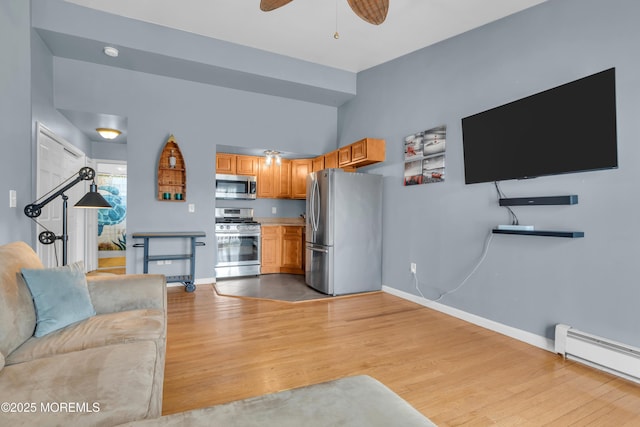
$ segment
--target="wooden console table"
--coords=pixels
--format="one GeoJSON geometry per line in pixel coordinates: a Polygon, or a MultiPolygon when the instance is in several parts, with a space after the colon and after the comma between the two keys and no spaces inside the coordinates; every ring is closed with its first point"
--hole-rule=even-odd
{"type": "Polygon", "coordinates": [[[148,270],[149,262],[154,261],[179,260],[190,260],[190,275],[184,275],[166,276],[166,282],[182,282],[185,286],[185,291],[192,292],[197,288],[194,283],[195,271],[195,252],[196,246],[204,246],[206,243],[196,241],[197,238],[206,237],[206,232],[139,232],[132,235],[133,239],[143,239],[143,243],[135,243],[133,247],[144,247],[144,258],[143,273],[148,275],[148,270]],[[190,253],[182,254],[149,255],[149,241],[154,238],[186,238],[190,239],[190,253]]]}

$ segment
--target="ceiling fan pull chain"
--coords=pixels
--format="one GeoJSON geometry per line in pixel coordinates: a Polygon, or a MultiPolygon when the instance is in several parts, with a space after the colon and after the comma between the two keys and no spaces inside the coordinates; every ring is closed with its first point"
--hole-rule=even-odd
{"type": "Polygon", "coordinates": [[[337,40],[340,36],[338,30],[338,0],[336,0],[335,17],[335,34],[334,32],[333,38],[337,40]]]}

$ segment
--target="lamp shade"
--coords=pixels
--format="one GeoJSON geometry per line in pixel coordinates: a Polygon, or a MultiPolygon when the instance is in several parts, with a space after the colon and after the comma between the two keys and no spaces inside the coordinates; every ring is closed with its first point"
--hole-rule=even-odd
{"type": "Polygon", "coordinates": [[[97,186],[94,182],[90,186],[90,191],[83,196],[74,206],[80,208],[112,208],[112,205],[107,202],[101,194],[97,190],[97,186]]]}

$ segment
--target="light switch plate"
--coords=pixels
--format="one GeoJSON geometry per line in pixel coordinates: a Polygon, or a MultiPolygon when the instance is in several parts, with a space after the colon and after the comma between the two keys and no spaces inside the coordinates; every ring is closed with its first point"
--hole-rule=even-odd
{"type": "Polygon", "coordinates": [[[195,213],[195,204],[191,204],[193,203],[189,204],[188,205],[188,212],[191,213],[195,213]]]}
{"type": "Polygon", "coordinates": [[[10,208],[14,208],[17,207],[17,194],[16,190],[10,190],[9,193],[9,206],[10,208]]]}

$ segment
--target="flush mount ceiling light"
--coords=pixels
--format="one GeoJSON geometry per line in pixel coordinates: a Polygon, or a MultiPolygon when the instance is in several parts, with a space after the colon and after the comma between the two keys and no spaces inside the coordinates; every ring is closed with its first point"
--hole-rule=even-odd
{"type": "Polygon", "coordinates": [[[100,135],[103,138],[109,140],[113,139],[119,136],[122,133],[118,130],[109,128],[96,128],[96,130],[100,135]]]}
{"type": "Polygon", "coordinates": [[[110,46],[105,46],[103,49],[104,54],[111,57],[118,57],[119,53],[119,51],[117,48],[110,46]]]}
{"type": "Polygon", "coordinates": [[[268,167],[269,166],[271,165],[274,158],[277,165],[281,165],[281,154],[279,151],[273,150],[265,150],[265,156],[266,158],[265,163],[268,167]]]}

